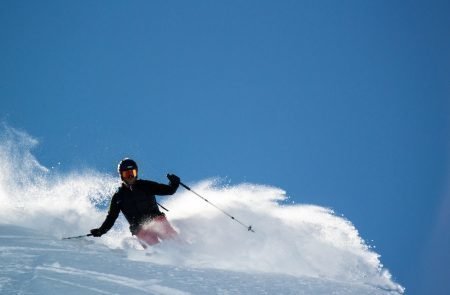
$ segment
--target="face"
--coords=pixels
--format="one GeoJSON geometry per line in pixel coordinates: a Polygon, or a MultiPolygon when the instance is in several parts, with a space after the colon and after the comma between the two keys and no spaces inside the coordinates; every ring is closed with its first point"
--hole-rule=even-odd
{"type": "Polygon", "coordinates": [[[121,172],[121,177],[122,179],[126,184],[130,185],[134,184],[137,178],[137,170],[135,169],[129,169],[131,170],[126,170],[121,172]]]}

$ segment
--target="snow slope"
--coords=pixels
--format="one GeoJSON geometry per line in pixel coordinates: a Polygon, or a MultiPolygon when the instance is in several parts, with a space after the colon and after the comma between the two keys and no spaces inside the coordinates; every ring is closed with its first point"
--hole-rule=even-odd
{"type": "Polygon", "coordinates": [[[222,185],[220,181],[208,180],[190,184],[193,189],[246,224],[251,224],[256,232],[252,233],[182,187],[173,197],[159,199],[169,210],[168,217],[180,234],[179,240],[165,242],[145,251],[129,233],[125,220],[120,217],[113,230],[101,238],[87,238],[76,240],[61,240],[62,237],[87,233],[89,229],[99,226],[104,219],[109,198],[118,183],[116,178],[93,171],[84,171],[67,175],[41,166],[31,153],[31,149],[37,142],[25,133],[6,127],[0,140],[0,294],[401,294],[405,289],[392,280],[389,271],[382,266],[379,255],[366,245],[351,222],[334,214],[330,209],[311,205],[287,205],[285,191],[277,188],[254,184],[222,185]],[[10,181],[10,171],[14,171],[14,182],[10,181]]]}
{"type": "Polygon", "coordinates": [[[62,241],[29,229],[3,224],[0,228],[0,247],[1,251],[0,288],[1,294],[171,294],[333,294],[396,294],[396,292],[388,292],[374,286],[359,282],[345,282],[323,278],[295,276],[284,274],[253,272],[243,272],[216,269],[213,264],[200,267],[194,267],[174,265],[162,265],[151,262],[152,256],[146,256],[147,251],[135,250],[111,250],[106,246],[86,240],[62,241]],[[134,259],[128,257],[133,255],[134,259]]]}

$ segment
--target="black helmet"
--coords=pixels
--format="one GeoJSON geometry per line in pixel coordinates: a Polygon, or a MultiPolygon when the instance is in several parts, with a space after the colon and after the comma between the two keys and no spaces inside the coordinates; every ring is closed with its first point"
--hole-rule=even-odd
{"type": "Polygon", "coordinates": [[[126,170],[130,170],[134,169],[138,170],[138,167],[135,161],[131,159],[127,158],[124,158],[118,165],[118,173],[121,174],[121,172],[125,171],[126,170]]]}

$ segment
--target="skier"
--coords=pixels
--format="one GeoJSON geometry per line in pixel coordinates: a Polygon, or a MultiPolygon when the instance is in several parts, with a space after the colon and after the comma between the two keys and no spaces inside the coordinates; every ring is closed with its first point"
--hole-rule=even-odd
{"type": "Polygon", "coordinates": [[[169,181],[169,185],[162,184],[151,181],[138,179],[138,167],[135,161],[126,157],[118,164],[118,171],[122,181],[122,185],[112,197],[108,213],[105,220],[101,226],[90,231],[94,237],[99,237],[108,232],[114,224],[120,212],[122,212],[129,223],[131,233],[136,236],[140,241],[150,245],[158,244],[160,240],[171,239],[177,236],[177,232],[173,228],[167,220],[164,213],[159,210],[155,195],[171,195],[175,193],[179,186],[180,182],[180,178],[173,174],[166,174],[169,181]]]}

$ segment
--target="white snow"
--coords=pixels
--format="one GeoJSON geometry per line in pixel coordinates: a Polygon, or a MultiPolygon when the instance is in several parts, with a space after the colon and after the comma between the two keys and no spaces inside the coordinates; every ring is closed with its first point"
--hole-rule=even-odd
{"type": "Polygon", "coordinates": [[[104,219],[109,198],[119,183],[115,177],[94,171],[85,171],[68,175],[59,173],[41,166],[30,151],[37,142],[24,133],[7,127],[0,141],[0,293],[5,294],[403,294],[404,288],[393,280],[388,270],[382,266],[379,255],[366,245],[351,222],[334,214],[330,209],[312,205],[287,205],[285,192],[278,188],[253,184],[224,185],[218,180],[206,180],[191,184],[192,189],[245,224],[253,226],[255,233],[249,232],[241,225],[182,187],[173,197],[162,197],[158,200],[171,211],[166,216],[180,233],[178,240],[164,242],[145,251],[129,233],[126,222],[121,215],[112,231],[103,237],[66,240],[60,238],[88,233],[91,228],[98,227],[104,219]]]}

